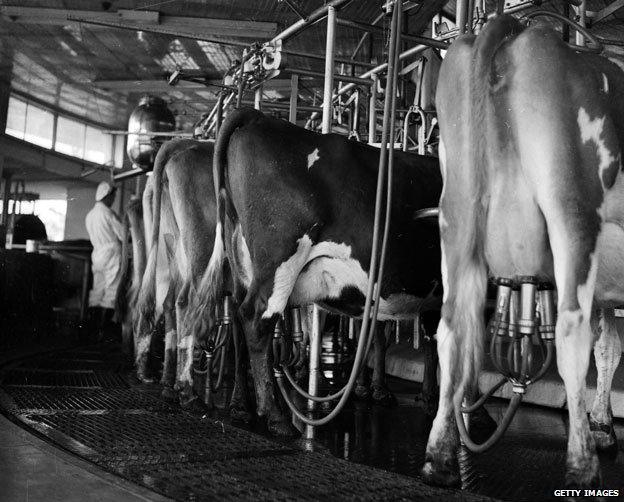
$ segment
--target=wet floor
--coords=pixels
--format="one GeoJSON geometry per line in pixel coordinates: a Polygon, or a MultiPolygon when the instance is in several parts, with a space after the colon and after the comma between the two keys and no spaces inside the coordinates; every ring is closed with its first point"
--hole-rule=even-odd
{"type": "MultiPolygon", "coordinates": [[[[534,501],[554,498],[554,490],[564,488],[565,455],[567,440],[567,411],[526,405],[520,408],[509,429],[501,441],[490,450],[481,454],[473,454],[463,448],[460,455],[460,466],[463,489],[504,500],[534,501]]],[[[415,403],[418,385],[394,380],[390,382],[390,387],[395,389],[399,402],[397,407],[385,408],[364,403],[356,403],[336,422],[317,431],[315,439],[337,457],[411,476],[418,476],[424,461],[426,443],[431,422],[420,406],[415,403]]],[[[614,489],[624,496],[624,421],[617,421],[615,426],[619,441],[618,456],[601,456],[603,489],[614,489]]],[[[492,418],[498,422],[506,409],[506,400],[495,400],[487,408],[492,418]]]]}
{"type": "Polygon", "coordinates": [[[54,444],[91,462],[103,469],[175,500],[200,501],[319,500],[420,500],[479,501],[490,499],[465,492],[430,487],[415,478],[334,458],[325,451],[308,451],[299,441],[281,442],[231,425],[215,416],[192,414],[160,399],[158,387],[136,386],[125,376],[115,354],[92,350],[75,350],[25,359],[17,364],[0,369],[0,407],[9,418],[35,432],[54,444]]]}
{"type": "MultiPolygon", "coordinates": [[[[157,386],[150,388],[133,386],[124,373],[115,353],[91,351],[72,351],[28,359],[0,373],[0,404],[6,413],[62,447],[108,470],[162,494],[180,500],[484,500],[486,496],[506,500],[545,500],[553,498],[554,490],[563,488],[566,439],[566,412],[532,407],[522,407],[504,438],[490,451],[477,456],[461,451],[460,461],[464,492],[441,490],[426,486],[418,478],[431,421],[416,403],[418,385],[396,380],[390,382],[400,404],[393,409],[354,401],[331,425],[316,429],[314,441],[278,442],[247,429],[231,426],[219,412],[210,417],[194,416],[160,399],[157,386]]],[[[616,458],[602,458],[603,488],[624,491],[624,454],[620,451],[616,458]]],[[[504,401],[488,406],[493,418],[499,420],[504,410],[504,401]]],[[[624,424],[618,423],[615,430],[624,440],[624,424]]]]}

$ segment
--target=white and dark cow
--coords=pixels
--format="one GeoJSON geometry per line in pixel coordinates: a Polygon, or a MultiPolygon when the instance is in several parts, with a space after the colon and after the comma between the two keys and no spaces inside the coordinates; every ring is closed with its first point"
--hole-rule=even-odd
{"type": "MultiPolygon", "coordinates": [[[[217,211],[214,194],[211,164],[213,153],[212,143],[189,140],[175,140],[166,143],[161,147],[155,160],[151,186],[147,187],[144,199],[153,212],[152,225],[146,224],[151,233],[151,244],[147,266],[141,289],[137,314],[137,373],[141,379],[146,380],[148,354],[157,319],[163,314],[165,318],[165,353],[162,380],[167,395],[171,397],[173,388],[179,392],[181,405],[203,407],[193,388],[193,352],[198,334],[188,330],[193,325],[186,322],[186,316],[213,316],[214,311],[203,313],[196,302],[189,308],[189,297],[195,297],[199,283],[208,265],[209,252],[214,243],[217,211]]],[[[230,408],[238,414],[247,412],[246,387],[239,340],[235,338],[236,358],[235,385],[230,408]]]]}
{"type": "Polygon", "coordinates": [[[439,408],[430,433],[423,474],[430,483],[459,484],[458,457],[459,440],[454,416],[468,387],[472,385],[480,369],[485,334],[483,313],[488,275],[511,278],[517,275],[531,275],[556,284],[558,293],[558,317],[556,327],[557,366],[566,388],[569,423],[566,481],[570,486],[593,487],[599,483],[600,471],[596,448],[615,445],[609,397],[612,376],[622,354],[614,322],[613,307],[624,302],[624,177],[621,173],[621,153],[624,146],[624,76],[618,67],[600,56],[575,51],[562,42],[558,33],[550,29],[523,26],[507,15],[491,20],[478,36],[460,36],[449,49],[441,69],[436,100],[441,133],[440,162],[445,184],[440,203],[440,227],[444,289],[443,310],[437,334],[441,370],[439,408]],[[585,403],[585,379],[594,338],[591,327],[595,318],[595,354],[598,371],[598,392],[588,421],[585,403]]]}
{"type": "MultiPolygon", "coordinates": [[[[331,311],[356,317],[362,315],[367,285],[373,227],[376,184],[380,150],[336,135],[320,135],[250,109],[232,111],[224,122],[215,146],[214,177],[220,213],[214,250],[200,290],[201,296],[214,302],[219,296],[226,255],[237,278],[235,296],[240,305],[239,314],[245,331],[257,396],[258,414],[267,417],[269,429],[275,433],[288,433],[290,428],[275,402],[269,349],[273,327],[288,305],[303,305],[316,302],[331,311]]],[[[439,239],[437,227],[412,219],[416,210],[437,206],[442,183],[437,159],[395,152],[391,227],[379,311],[380,320],[413,319],[418,312],[439,307],[439,239]]]]}

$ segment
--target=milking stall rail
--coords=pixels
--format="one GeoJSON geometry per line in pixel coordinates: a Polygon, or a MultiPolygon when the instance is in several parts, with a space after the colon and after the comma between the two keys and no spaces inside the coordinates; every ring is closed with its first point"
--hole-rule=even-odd
{"type": "MultiPolygon", "coordinates": [[[[256,109],[288,110],[290,122],[296,123],[298,110],[313,113],[309,125],[321,111],[321,133],[331,133],[334,105],[351,108],[351,135],[358,137],[360,86],[369,89],[368,124],[368,142],[381,147],[376,196],[375,217],[368,288],[354,363],[347,385],[329,396],[318,396],[318,379],[320,372],[321,332],[320,308],[314,305],[309,355],[309,379],[307,392],[296,383],[288,368],[300,365],[305,352],[299,310],[293,310],[288,322],[278,321],[274,334],[275,375],[279,387],[292,412],[307,425],[306,436],[311,437],[314,426],[325,424],[337,415],[344,405],[370,349],[375,328],[380,289],[375,287],[383,279],[383,268],[389,225],[393,159],[397,110],[396,103],[397,84],[401,71],[400,64],[421,55],[428,48],[447,50],[451,39],[467,33],[478,33],[489,17],[503,13],[515,13],[537,5],[532,1],[498,1],[496,11],[487,14],[484,0],[459,0],[456,5],[455,27],[438,34],[432,29],[432,38],[403,33],[401,15],[418,5],[413,2],[390,1],[383,4],[384,11],[370,24],[341,19],[336,14],[352,0],[332,0],[290,26],[266,43],[250,46],[241,42],[206,39],[211,42],[243,48],[240,63],[227,73],[216,103],[198,126],[202,137],[218,134],[223,115],[229,106],[253,105],[256,109]],[[366,37],[386,32],[376,24],[391,13],[387,62],[377,64],[354,60],[366,37]],[[325,55],[284,49],[284,43],[310,26],[325,19],[327,23],[325,55]],[[262,85],[281,71],[291,75],[290,102],[262,102],[262,85]],[[322,77],[323,81],[323,106],[298,106],[299,77],[322,77]],[[365,31],[350,60],[335,56],[335,36],[338,25],[365,31]],[[316,402],[339,401],[328,415],[316,420],[296,408],[285,388],[284,376],[298,393],[308,400],[308,412],[313,411],[316,402]],[[282,54],[325,61],[324,73],[282,65],[282,54]],[[386,74],[381,142],[376,144],[378,82],[381,74],[386,74]],[[360,75],[350,75],[335,72],[337,63],[365,69],[360,75]],[[244,101],[244,93],[247,88],[254,91],[254,101],[244,101]],[[386,202],[385,221],[381,223],[384,182],[386,202]],[[402,41],[418,43],[402,52],[402,41]],[[340,99],[350,93],[350,97],[343,103],[340,99]]],[[[552,285],[537,284],[534,278],[522,277],[511,281],[499,280],[490,348],[491,363],[504,377],[476,402],[456,410],[458,427],[464,444],[473,451],[482,451],[490,447],[503,435],[520,403],[527,386],[543,376],[554,358],[554,327],[556,318],[552,285]],[[465,414],[472,413],[508,381],[513,385],[514,395],[498,428],[488,440],[479,445],[472,441],[464,424],[465,414]],[[538,369],[533,368],[533,337],[542,349],[542,362],[538,369]]],[[[535,11],[523,17],[527,22],[538,16],[550,16],[577,30],[574,47],[579,50],[601,51],[601,42],[585,29],[585,0],[563,0],[575,10],[580,23],[548,11],[535,11]]],[[[402,112],[402,149],[407,150],[411,114],[419,114],[420,120],[414,143],[422,155],[436,125],[432,110],[425,110],[416,103],[402,112]]],[[[217,337],[217,346],[222,346],[228,327],[220,317],[217,337]]],[[[115,176],[116,181],[143,174],[142,170],[135,169],[115,176]]],[[[419,211],[415,218],[437,217],[437,208],[419,211]]],[[[179,71],[170,82],[191,77],[179,71]]],[[[219,385],[207,385],[207,397],[219,385]]]]}

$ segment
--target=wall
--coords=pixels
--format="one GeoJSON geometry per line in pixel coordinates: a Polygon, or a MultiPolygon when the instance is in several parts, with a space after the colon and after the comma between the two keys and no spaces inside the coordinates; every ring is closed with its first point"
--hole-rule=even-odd
{"type": "Polygon", "coordinates": [[[88,239],[88,235],[85,224],[85,218],[87,213],[93,206],[95,202],[95,198],[96,187],[78,187],[68,188],[67,193],[67,212],[65,224],[65,240],[78,239],[88,239]]]}

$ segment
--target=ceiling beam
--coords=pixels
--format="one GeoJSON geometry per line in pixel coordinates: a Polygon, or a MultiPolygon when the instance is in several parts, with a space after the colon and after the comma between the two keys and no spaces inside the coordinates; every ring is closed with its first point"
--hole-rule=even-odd
{"type": "MultiPolygon", "coordinates": [[[[144,79],[140,80],[124,79],[118,79],[116,80],[94,80],[93,85],[99,88],[110,91],[123,93],[150,92],[161,92],[163,93],[176,91],[183,92],[187,90],[192,91],[208,88],[210,84],[223,85],[222,79],[208,79],[208,86],[200,83],[181,80],[174,86],[169,85],[167,80],[163,79],[144,79]]],[[[290,79],[285,79],[277,78],[266,81],[263,85],[264,90],[283,91],[290,91],[290,79]]]]}
{"type": "Polygon", "coordinates": [[[270,38],[277,32],[277,23],[227,19],[223,19],[196,17],[186,17],[166,15],[156,11],[141,11],[121,9],[113,12],[93,11],[70,9],[55,9],[35,7],[0,6],[0,15],[6,20],[19,23],[29,24],[66,25],[79,24],[78,20],[112,23],[131,23],[148,28],[161,27],[168,30],[174,30],[192,36],[208,35],[260,39],[270,38]]]}
{"type": "MultiPolygon", "coordinates": [[[[97,80],[93,82],[93,85],[99,88],[111,91],[124,93],[147,92],[168,92],[201,89],[205,89],[208,87],[200,83],[181,81],[174,86],[169,85],[168,81],[163,79],[158,79],[148,80],[97,80]]],[[[222,79],[208,80],[209,83],[222,84],[222,79]]]]}

